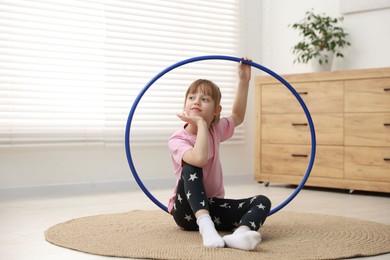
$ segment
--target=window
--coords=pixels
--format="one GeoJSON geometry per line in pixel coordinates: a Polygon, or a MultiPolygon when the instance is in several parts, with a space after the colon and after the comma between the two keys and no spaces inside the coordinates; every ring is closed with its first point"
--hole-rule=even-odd
{"type": "MultiPolygon", "coordinates": [[[[153,0],[138,1],[118,0],[67,0],[14,0],[0,3],[0,146],[67,144],[122,144],[124,140],[124,128],[133,100],[150,79],[165,68],[181,60],[195,56],[215,54],[239,56],[239,45],[240,9],[238,0],[210,1],[175,1],[153,0]]],[[[175,115],[182,110],[185,91],[191,82],[198,78],[206,78],[214,81],[221,89],[223,97],[223,110],[227,114],[231,110],[237,82],[236,64],[225,61],[202,61],[181,67],[165,75],[148,90],[138,107],[132,125],[132,142],[143,144],[166,143],[169,136],[182,124],[175,115]]],[[[239,127],[233,141],[243,141],[244,129],[239,127]]]]}

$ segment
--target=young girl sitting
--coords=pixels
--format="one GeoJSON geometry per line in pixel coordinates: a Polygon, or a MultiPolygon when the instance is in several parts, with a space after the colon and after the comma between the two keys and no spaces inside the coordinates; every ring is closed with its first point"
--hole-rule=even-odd
{"type": "Polygon", "coordinates": [[[169,201],[168,208],[178,226],[185,230],[199,230],[203,241],[203,245],[207,247],[228,247],[246,250],[254,250],[261,240],[259,229],[265,221],[271,208],[271,202],[267,197],[260,195],[242,199],[225,199],[221,162],[219,156],[219,147],[220,143],[230,138],[233,134],[235,128],[243,122],[245,115],[251,70],[251,66],[240,62],[238,66],[239,83],[231,115],[227,117],[219,118],[222,108],[220,104],[221,96],[220,90],[213,82],[203,79],[197,80],[190,85],[186,93],[184,110],[183,114],[176,115],[185,123],[184,127],[171,136],[169,143],[169,149],[176,176],[177,184],[173,194],[169,201]],[[232,234],[221,237],[217,231],[229,231],[236,230],[232,234]]]}

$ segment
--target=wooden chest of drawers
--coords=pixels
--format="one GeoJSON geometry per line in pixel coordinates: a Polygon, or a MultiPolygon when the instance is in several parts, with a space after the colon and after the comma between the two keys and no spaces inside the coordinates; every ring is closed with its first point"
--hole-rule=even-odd
{"type": "MultiPolygon", "coordinates": [[[[298,74],[283,76],[302,97],[310,112],[316,129],[317,145],[316,160],[307,185],[325,187],[384,192],[390,192],[390,68],[298,74]]],[[[296,99],[287,88],[271,76],[258,76],[255,81],[255,128],[255,179],[260,182],[278,182],[292,184],[299,184],[307,168],[311,148],[310,133],[306,118],[301,107],[296,99]]]]}

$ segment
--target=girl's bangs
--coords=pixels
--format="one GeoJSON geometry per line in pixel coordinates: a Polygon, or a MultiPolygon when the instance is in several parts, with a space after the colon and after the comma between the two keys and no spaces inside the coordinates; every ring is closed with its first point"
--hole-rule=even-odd
{"type": "Polygon", "coordinates": [[[201,93],[209,96],[212,97],[216,104],[220,104],[219,103],[221,99],[221,94],[219,89],[217,85],[209,80],[199,79],[191,84],[187,91],[186,97],[189,94],[201,93]]]}
{"type": "Polygon", "coordinates": [[[194,85],[190,87],[189,92],[191,94],[200,93],[213,97],[214,95],[213,87],[203,82],[202,83],[195,85],[194,83],[194,85]]]}

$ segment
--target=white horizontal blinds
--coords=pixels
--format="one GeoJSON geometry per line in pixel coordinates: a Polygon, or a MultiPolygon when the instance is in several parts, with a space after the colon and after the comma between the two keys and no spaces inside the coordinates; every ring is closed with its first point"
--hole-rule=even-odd
{"type": "MultiPolygon", "coordinates": [[[[212,54],[239,56],[239,15],[238,0],[219,1],[139,1],[93,0],[89,1],[31,0],[1,0],[0,5],[0,146],[20,145],[92,143],[123,144],[125,123],[132,103],[141,89],[153,76],[166,67],[180,60],[194,56],[212,54]]],[[[196,78],[208,78],[220,85],[223,95],[224,111],[229,113],[236,86],[236,65],[228,62],[210,61],[184,66],[166,75],[152,86],[143,99],[137,110],[132,127],[132,143],[165,143],[169,135],[182,124],[174,115],[182,109],[185,89],[196,78]]],[[[236,142],[243,139],[243,128],[235,134],[236,142]]]]}
{"type": "Polygon", "coordinates": [[[98,2],[49,0],[45,1],[2,0],[0,4],[0,139],[1,145],[41,145],[59,143],[101,142],[104,123],[103,98],[104,76],[104,21],[103,4],[98,2]]]}
{"type": "MultiPolygon", "coordinates": [[[[239,55],[239,4],[237,0],[223,1],[166,1],[106,1],[106,9],[107,43],[106,47],[108,92],[106,103],[106,109],[109,113],[106,119],[106,141],[115,143],[123,141],[123,130],[130,108],[135,97],[151,78],[167,67],[181,60],[196,56],[212,54],[239,55]]],[[[188,86],[195,80],[199,78],[204,78],[212,80],[222,88],[224,114],[228,114],[231,110],[237,82],[237,64],[225,61],[204,61],[192,63],[176,69],[165,75],[152,85],[145,94],[137,108],[131,128],[131,144],[141,143],[146,144],[166,143],[169,136],[183,124],[175,115],[182,111],[185,92],[188,86]]],[[[233,141],[243,141],[244,128],[239,128],[233,141]]]]}

